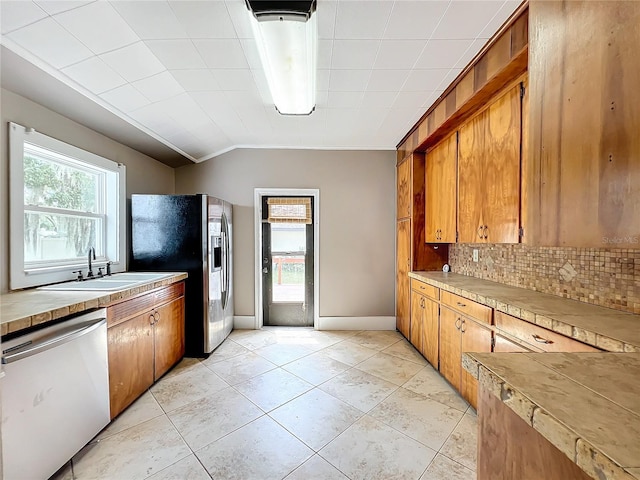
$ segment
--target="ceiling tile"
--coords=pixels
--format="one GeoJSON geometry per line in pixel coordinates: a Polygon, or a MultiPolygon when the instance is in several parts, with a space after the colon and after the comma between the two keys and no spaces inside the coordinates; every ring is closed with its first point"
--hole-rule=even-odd
{"type": "Polygon", "coordinates": [[[376,91],[368,91],[364,93],[363,101],[363,105],[367,105],[371,107],[378,107],[380,108],[391,107],[393,104],[398,93],[394,91],[384,91],[380,92],[376,91]]]}
{"type": "Polygon", "coordinates": [[[95,2],[54,16],[55,20],[96,54],[99,54],[125,46],[136,42],[140,39],[108,2],[95,2]]]}
{"type": "Polygon", "coordinates": [[[152,102],[164,100],[175,96],[185,92],[182,87],[167,70],[156,75],[151,76],[135,82],[132,85],[142,93],[147,98],[152,102]]]}
{"type": "Polygon", "coordinates": [[[468,39],[473,40],[481,33],[503,4],[503,0],[485,0],[481,1],[473,0],[457,0],[451,2],[447,11],[431,37],[433,39],[468,39]]]}
{"type": "Polygon", "coordinates": [[[250,21],[252,13],[250,13],[243,0],[229,0],[224,2],[226,5],[238,38],[253,38],[253,33],[250,21]]]}
{"type": "Polygon", "coordinates": [[[371,73],[371,70],[333,70],[330,76],[329,91],[341,92],[361,92],[365,90],[371,73]]]}
{"type": "Polygon", "coordinates": [[[316,110],[320,107],[327,107],[328,105],[328,91],[326,90],[318,90],[316,93],[316,110]]]}
{"type": "Polygon", "coordinates": [[[482,38],[480,39],[474,40],[467,50],[464,52],[455,64],[454,67],[458,68],[462,68],[466,67],[475,56],[482,48],[487,42],[487,40],[482,38]]]}
{"type": "Polygon", "coordinates": [[[403,91],[432,91],[436,90],[443,80],[448,74],[450,70],[448,69],[429,69],[427,70],[413,70],[409,75],[403,88],[403,91]]]}
{"type": "Polygon", "coordinates": [[[3,0],[0,4],[0,22],[2,35],[4,34],[33,23],[46,17],[47,13],[36,5],[36,4],[22,0],[12,1],[3,0]]]}
{"type": "Polygon", "coordinates": [[[133,119],[151,130],[159,134],[163,134],[169,131],[175,130],[174,121],[167,115],[162,106],[158,103],[152,103],[130,112],[129,115],[133,119]]]}
{"type": "Polygon", "coordinates": [[[342,108],[356,108],[361,106],[363,97],[363,92],[350,92],[328,91],[328,107],[341,109],[342,108]]]}
{"type": "Polygon", "coordinates": [[[331,62],[331,68],[336,69],[371,69],[374,65],[380,42],[379,40],[334,40],[331,62]]]}
{"type": "Polygon", "coordinates": [[[220,69],[211,71],[221,90],[230,91],[245,90],[249,91],[255,89],[256,87],[253,77],[249,69],[220,69]]]}
{"type": "Polygon", "coordinates": [[[132,82],[162,72],[165,68],[142,41],[132,45],[110,52],[101,55],[100,57],[117,72],[124,77],[127,81],[132,82]]]}
{"type": "Polygon", "coordinates": [[[243,52],[248,64],[250,69],[262,69],[262,63],[259,56],[257,47],[256,43],[254,39],[242,39],[240,40],[243,52]]]}
{"type": "Polygon", "coordinates": [[[322,1],[317,4],[317,13],[318,37],[322,39],[333,39],[334,35],[336,18],[337,1],[329,0],[322,1]]]}
{"type": "Polygon", "coordinates": [[[453,68],[469,47],[473,44],[474,40],[456,39],[449,39],[447,40],[430,40],[416,64],[416,68],[421,69],[448,68],[453,68]]]}
{"type": "Polygon", "coordinates": [[[445,75],[441,83],[436,89],[445,90],[453,81],[460,73],[463,70],[460,68],[453,68],[445,75]]]}
{"type": "Polygon", "coordinates": [[[382,40],[373,69],[409,69],[413,67],[424,48],[427,42],[423,40],[382,40]]]}
{"type": "Polygon", "coordinates": [[[399,91],[406,80],[411,70],[373,70],[367,87],[367,91],[399,91]]]}
{"type": "Polygon", "coordinates": [[[245,69],[249,67],[239,40],[235,39],[207,39],[205,40],[193,40],[194,44],[207,66],[214,69],[245,69]]]}
{"type": "Polygon", "coordinates": [[[127,113],[138,109],[149,104],[149,100],[144,96],[130,84],[127,84],[122,86],[101,94],[100,97],[121,111],[127,113]]]}
{"type": "Polygon", "coordinates": [[[127,82],[118,74],[101,60],[97,57],[93,57],[68,67],[62,70],[71,79],[90,91],[95,94],[99,94],[123,85],[127,82]]]}
{"type": "Polygon", "coordinates": [[[492,37],[493,35],[521,4],[521,0],[506,0],[494,17],[488,22],[484,29],[480,32],[479,37],[487,39],[492,37]]]}
{"type": "Polygon", "coordinates": [[[167,69],[201,69],[206,68],[205,63],[190,39],[173,39],[171,40],[148,40],[144,42],[151,51],[167,69]]]}
{"type": "Polygon", "coordinates": [[[381,38],[391,12],[392,2],[384,1],[366,1],[355,0],[351,1],[342,1],[338,3],[335,30],[335,39],[377,39],[381,38]]]}
{"type": "Polygon", "coordinates": [[[239,108],[256,107],[263,108],[262,99],[257,89],[247,91],[226,91],[225,94],[227,98],[230,105],[235,108],[239,108]]]}
{"type": "Polygon", "coordinates": [[[181,125],[188,129],[193,128],[207,124],[211,119],[194,100],[188,93],[183,94],[164,100],[158,103],[167,114],[181,125]]]}
{"type": "Polygon", "coordinates": [[[171,1],[170,6],[173,11],[190,38],[235,38],[235,30],[226,6],[223,1],[171,1]]]}
{"type": "MultiPolygon", "coordinates": [[[[66,1],[64,0],[46,0],[35,2],[50,15],[53,15],[76,8],[91,3],[92,0],[87,1],[87,0],[76,1],[70,0],[66,1]]],[[[23,0],[19,2],[24,4],[28,3],[23,0]]]]}
{"type": "Polygon", "coordinates": [[[331,67],[333,48],[333,40],[326,40],[320,39],[318,42],[318,50],[317,69],[330,69],[331,67]]]}
{"type": "Polygon", "coordinates": [[[394,103],[393,108],[414,108],[423,105],[426,101],[432,97],[433,92],[417,91],[408,91],[406,92],[399,92],[397,97],[394,103]]]}
{"type": "Polygon", "coordinates": [[[119,0],[111,3],[114,7],[142,40],[153,39],[189,38],[167,1],[123,1],[119,0]]]}
{"type": "Polygon", "coordinates": [[[329,82],[331,70],[325,69],[323,70],[318,70],[316,78],[316,90],[321,91],[329,91],[329,82]]]}
{"type": "Polygon", "coordinates": [[[56,68],[62,68],[93,56],[92,52],[50,17],[27,26],[8,34],[7,37],[25,49],[56,68]]]}
{"type": "Polygon", "coordinates": [[[384,39],[429,39],[434,30],[447,8],[448,2],[444,1],[406,0],[394,2],[392,11],[384,35],[384,39]]]}
{"type": "Polygon", "coordinates": [[[187,92],[198,91],[216,91],[220,89],[211,71],[207,69],[187,69],[185,70],[171,70],[170,72],[176,80],[187,92]]]}

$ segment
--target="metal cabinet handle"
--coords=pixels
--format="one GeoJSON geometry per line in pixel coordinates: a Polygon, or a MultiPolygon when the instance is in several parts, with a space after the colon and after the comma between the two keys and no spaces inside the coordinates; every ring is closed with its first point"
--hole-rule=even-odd
{"type": "Polygon", "coordinates": [[[152,313],[149,315],[150,325],[154,325],[156,323],[154,313],[152,313]]]}
{"type": "Polygon", "coordinates": [[[481,224],[478,228],[477,233],[478,236],[481,240],[483,237],[483,232],[482,234],[483,228],[483,227],[481,224]]]}
{"type": "Polygon", "coordinates": [[[157,309],[154,313],[155,322],[156,324],[160,322],[161,316],[158,310],[157,309]]]}
{"type": "Polygon", "coordinates": [[[483,230],[484,232],[483,238],[486,239],[488,238],[488,233],[487,235],[488,227],[489,226],[485,225],[484,226],[483,230]]]}
{"type": "Polygon", "coordinates": [[[548,344],[552,344],[555,343],[551,340],[546,339],[536,334],[532,334],[532,336],[536,342],[541,343],[548,344]]]}
{"type": "Polygon", "coordinates": [[[421,298],[420,305],[423,309],[425,305],[425,301],[424,298],[421,298]]]}
{"type": "Polygon", "coordinates": [[[456,302],[458,306],[462,307],[466,307],[467,305],[463,303],[460,302],[456,302]]]}
{"type": "Polygon", "coordinates": [[[455,323],[455,325],[456,329],[460,330],[461,329],[462,321],[460,317],[458,317],[455,323]]]}
{"type": "Polygon", "coordinates": [[[465,333],[466,331],[465,327],[464,329],[465,324],[465,320],[463,318],[462,320],[461,327],[460,329],[462,333],[465,333]]]}

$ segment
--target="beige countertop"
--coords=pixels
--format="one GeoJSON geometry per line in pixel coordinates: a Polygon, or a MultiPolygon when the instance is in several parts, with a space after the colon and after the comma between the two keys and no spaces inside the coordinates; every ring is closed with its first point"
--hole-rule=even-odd
{"type": "Polygon", "coordinates": [[[464,368],[477,378],[482,387],[487,389],[592,477],[597,480],[640,479],[640,368],[640,353],[599,353],[466,353],[463,357],[464,368]]]}
{"type": "Polygon", "coordinates": [[[453,273],[435,272],[410,272],[409,276],[439,288],[488,306],[505,313],[611,352],[640,352],[640,316],[625,312],[592,305],[552,295],[453,273]]]}
{"type": "Polygon", "coordinates": [[[0,335],[4,335],[61,318],[73,314],[107,305],[139,294],[156,288],[172,284],[187,278],[187,274],[180,272],[171,273],[166,271],[169,276],[156,281],[144,282],[131,287],[115,291],[54,291],[31,289],[17,291],[0,295],[0,335]]]}

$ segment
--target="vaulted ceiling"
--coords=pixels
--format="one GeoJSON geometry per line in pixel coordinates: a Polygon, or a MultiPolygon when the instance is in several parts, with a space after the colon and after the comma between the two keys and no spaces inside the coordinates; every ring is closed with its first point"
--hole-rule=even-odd
{"type": "Polygon", "coordinates": [[[183,1],[1,1],[0,10],[2,37],[2,86],[170,164],[202,161],[237,147],[348,149],[392,149],[518,6],[520,0],[317,0],[319,51],[316,110],[308,117],[280,116],[273,105],[250,28],[248,11],[243,0],[183,1]]]}

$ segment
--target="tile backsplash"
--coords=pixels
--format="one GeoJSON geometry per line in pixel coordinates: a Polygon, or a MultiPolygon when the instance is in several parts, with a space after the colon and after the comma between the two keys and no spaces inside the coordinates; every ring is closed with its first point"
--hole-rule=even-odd
{"type": "Polygon", "coordinates": [[[516,244],[451,244],[449,251],[449,263],[453,272],[555,295],[609,308],[640,314],[640,249],[590,248],[555,247],[538,247],[516,244]],[[478,249],[479,257],[477,262],[472,262],[473,249],[478,249]]]}

